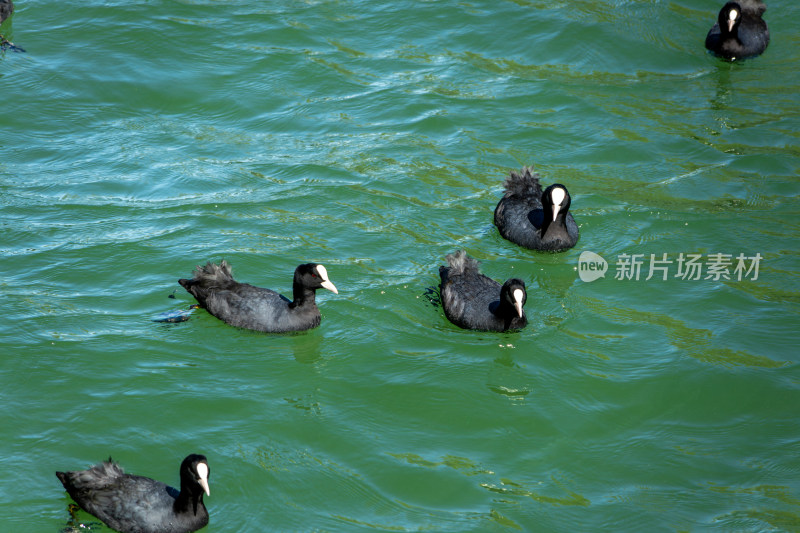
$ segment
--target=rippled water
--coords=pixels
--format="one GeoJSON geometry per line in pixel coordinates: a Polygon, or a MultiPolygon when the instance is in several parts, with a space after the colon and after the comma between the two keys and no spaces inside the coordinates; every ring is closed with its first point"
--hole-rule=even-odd
{"type": "Polygon", "coordinates": [[[67,497],[52,472],[85,467],[111,455],[130,471],[177,483],[178,462],[189,452],[205,453],[211,463],[210,531],[491,531],[800,530],[798,202],[800,79],[796,3],[772,1],[766,15],[773,41],[760,58],[729,65],[705,53],[703,42],[720,2],[527,1],[447,2],[286,1],[18,2],[2,33],[28,53],[0,52],[0,188],[2,324],[0,530],[43,532],[96,521],[84,512],[71,521],[67,497]],[[324,263],[341,294],[319,293],[322,327],[303,334],[270,336],[230,328],[201,310],[179,325],[152,322],[159,313],[186,308],[192,300],[175,282],[200,262],[227,258],[239,279],[289,292],[293,267],[308,260],[324,263]],[[530,327],[516,334],[466,332],[451,325],[430,299],[444,255],[461,247],[483,262],[483,271],[497,279],[520,276],[528,283],[530,327]],[[568,185],[582,236],[575,249],[558,255],[531,253],[502,239],[491,222],[508,171],[535,163],[545,182],[568,185]],[[761,257],[758,274],[694,280],[676,277],[680,254],[700,254],[705,269],[712,253],[761,257]],[[589,250],[608,261],[606,276],[590,283],[579,280],[578,258],[589,250]],[[639,279],[617,279],[621,262],[637,253],[645,261],[639,279]],[[651,255],[668,259],[669,279],[647,278],[651,255]]]}

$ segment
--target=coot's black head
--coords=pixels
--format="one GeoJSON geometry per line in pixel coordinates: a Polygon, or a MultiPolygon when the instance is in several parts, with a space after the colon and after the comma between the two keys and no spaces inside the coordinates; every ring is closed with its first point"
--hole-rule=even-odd
{"type": "Polygon", "coordinates": [[[518,317],[523,318],[523,308],[527,299],[527,295],[524,281],[517,278],[512,278],[505,282],[501,289],[500,295],[501,305],[513,307],[518,317]]]}
{"type": "Polygon", "coordinates": [[[323,265],[314,263],[307,263],[297,267],[294,274],[294,283],[308,289],[326,288],[338,295],[338,291],[334,285],[329,279],[327,271],[323,265]]]}
{"type": "Polygon", "coordinates": [[[727,2],[720,11],[718,17],[718,23],[722,34],[736,34],[735,30],[738,26],[741,20],[742,14],[742,7],[736,2],[727,2]]]}
{"type": "Polygon", "coordinates": [[[571,202],[571,198],[565,186],[558,184],[553,184],[546,188],[542,196],[542,206],[545,219],[543,224],[549,224],[559,219],[564,220],[569,210],[571,202]]]}
{"type": "Polygon", "coordinates": [[[210,496],[209,480],[210,476],[210,469],[206,457],[198,454],[191,454],[184,459],[180,467],[181,491],[188,489],[192,493],[196,492],[197,487],[201,488],[206,495],[210,496]]]}

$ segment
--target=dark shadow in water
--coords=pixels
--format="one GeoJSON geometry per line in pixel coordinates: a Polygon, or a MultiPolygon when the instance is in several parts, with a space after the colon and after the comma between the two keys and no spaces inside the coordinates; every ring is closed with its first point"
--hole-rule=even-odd
{"type": "Polygon", "coordinates": [[[310,330],[312,331],[297,332],[289,335],[293,336],[291,345],[294,355],[296,361],[300,363],[309,364],[319,360],[321,356],[320,347],[324,336],[318,331],[310,330]]]}
{"type": "Polygon", "coordinates": [[[4,52],[8,50],[19,53],[23,53],[27,51],[26,50],[16,45],[7,39],[4,35],[0,34],[0,51],[4,52]]]}
{"type": "Polygon", "coordinates": [[[0,43],[0,49],[4,52],[8,50],[19,53],[25,53],[26,50],[2,38],[2,40],[0,43]]]}
{"type": "Polygon", "coordinates": [[[724,111],[729,110],[731,98],[731,82],[730,78],[731,72],[735,67],[732,63],[720,62],[714,75],[716,88],[715,96],[710,101],[711,109],[715,111],[724,111]]]}
{"type": "Polygon", "coordinates": [[[423,296],[432,306],[439,308],[441,306],[441,294],[438,286],[431,286],[424,289],[423,296]]]}

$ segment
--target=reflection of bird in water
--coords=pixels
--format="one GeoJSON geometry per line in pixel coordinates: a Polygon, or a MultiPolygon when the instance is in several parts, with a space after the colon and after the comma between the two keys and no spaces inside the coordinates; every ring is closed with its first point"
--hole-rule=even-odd
{"type": "MultiPolygon", "coordinates": [[[[0,25],[14,12],[14,6],[11,0],[0,0],[0,25]]],[[[16,46],[5,38],[1,33],[0,35],[0,49],[6,50],[4,49],[10,48],[15,51],[24,52],[24,49],[16,46]]]]}

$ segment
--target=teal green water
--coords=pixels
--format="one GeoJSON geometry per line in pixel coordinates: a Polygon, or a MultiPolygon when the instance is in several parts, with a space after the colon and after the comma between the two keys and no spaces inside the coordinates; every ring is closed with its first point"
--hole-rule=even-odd
{"type": "Polygon", "coordinates": [[[800,289],[798,181],[800,166],[800,4],[773,0],[766,14],[773,40],[763,57],[727,64],[705,53],[702,42],[722,2],[517,1],[237,1],[65,2],[20,0],[3,33],[28,53],[0,53],[0,266],[3,320],[0,326],[0,530],[37,533],[75,526],[54,470],[83,468],[111,455],[130,471],[176,484],[179,461],[189,452],[205,453],[211,465],[210,531],[800,531],[800,289]],[[319,293],[323,324],[309,333],[273,337],[227,327],[201,310],[181,324],[155,324],[152,317],[192,302],[176,283],[199,263],[226,258],[243,281],[289,292],[292,270],[303,261],[322,262],[341,294],[319,293]],[[520,276],[528,285],[530,327],[518,333],[494,334],[458,330],[426,296],[447,253],[461,247],[482,261],[484,272],[497,279],[520,276]],[[502,240],[491,221],[508,170],[535,163],[545,182],[567,184],[582,237],[575,249],[558,255],[536,254],[502,240]],[[761,256],[758,273],[718,280],[676,278],[679,254],[701,254],[704,269],[717,254],[761,256]],[[605,277],[589,283],[579,279],[578,258],[586,250],[609,261],[605,277]],[[614,279],[625,255],[644,254],[640,279],[614,279]],[[671,260],[668,280],[647,277],[650,254],[671,260]]]}

